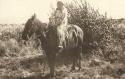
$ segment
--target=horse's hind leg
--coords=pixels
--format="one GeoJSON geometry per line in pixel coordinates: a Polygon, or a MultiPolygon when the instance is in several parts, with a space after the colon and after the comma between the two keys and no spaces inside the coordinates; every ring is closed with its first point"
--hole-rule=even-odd
{"type": "Polygon", "coordinates": [[[78,50],[79,55],[78,56],[78,65],[80,71],[82,67],[81,66],[82,54],[82,48],[81,46],[78,50]]]}
{"type": "Polygon", "coordinates": [[[72,50],[72,56],[71,54],[72,64],[71,71],[74,71],[75,69],[77,59],[76,58],[76,52],[75,51],[77,50],[72,50]]]}
{"type": "Polygon", "coordinates": [[[76,48],[72,51],[72,64],[73,62],[71,69],[71,70],[75,70],[75,66],[77,65],[78,66],[78,70],[81,70],[82,67],[81,66],[82,54],[82,47],[80,46],[76,48]]]}
{"type": "Polygon", "coordinates": [[[75,57],[73,57],[72,62],[73,63],[71,69],[71,71],[75,70],[76,61],[75,57]]]}

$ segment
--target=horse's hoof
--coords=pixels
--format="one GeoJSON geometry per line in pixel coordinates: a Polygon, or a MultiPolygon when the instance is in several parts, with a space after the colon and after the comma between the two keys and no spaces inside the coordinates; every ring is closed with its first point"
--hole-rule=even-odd
{"type": "Polygon", "coordinates": [[[55,76],[54,74],[54,76],[50,76],[50,79],[56,79],[55,76]]]}
{"type": "Polygon", "coordinates": [[[73,72],[75,71],[75,67],[72,67],[70,71],[73,72]]]}
{"type": "Polygon", "coordinates": [[[45,77],[45,79],[56,79],[55,76],[56,75],[47,74],[45,77]]]}
{"type": "Polygon", "coordinates": [[[82,67],[79,67],[78,71],[81,71],[82,69],[82,67]]]}

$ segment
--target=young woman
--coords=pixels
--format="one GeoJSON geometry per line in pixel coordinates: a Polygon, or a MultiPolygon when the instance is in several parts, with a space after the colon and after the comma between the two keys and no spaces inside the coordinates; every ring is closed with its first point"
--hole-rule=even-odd
{"type": "Polygon", "coordinates": [[[63,48],[63,45],[62,45],[65,38],[64,34],[65,36],[64,32],[68,22],[68,14],[67,10],[64,5],[63,2],[59,1],[57,3],[57,7],[53,14],[52,15],[49,19],[50,23],[49,21],[49,25],[52,26],[57,27],[57,30],[59,38],[59,46],[57,47],[62,48],[63,48]]]}

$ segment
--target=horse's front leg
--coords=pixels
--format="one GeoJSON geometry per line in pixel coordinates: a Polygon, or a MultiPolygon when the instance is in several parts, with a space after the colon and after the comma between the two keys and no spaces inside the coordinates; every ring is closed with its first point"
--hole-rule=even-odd
{"type": "Polygon", "coordinates": [[[49,55],[48,58],[48,62],[50,69],[50,77],[54,78],[55,74],[55,55],[49,55]]]}

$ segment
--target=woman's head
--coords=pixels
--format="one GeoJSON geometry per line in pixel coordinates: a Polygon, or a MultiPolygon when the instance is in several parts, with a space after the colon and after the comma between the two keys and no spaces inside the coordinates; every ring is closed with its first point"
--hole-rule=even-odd
{"type": "Polygon", "coordinates": [[[64,5],[62,1],[58,1],[57,3],[57,7],[58,9],[62,9],[64,5]]]}

